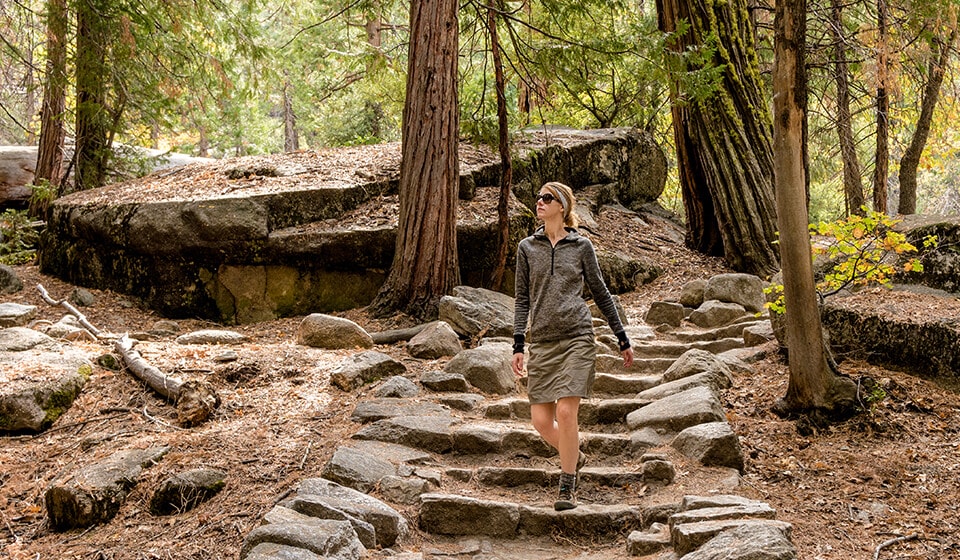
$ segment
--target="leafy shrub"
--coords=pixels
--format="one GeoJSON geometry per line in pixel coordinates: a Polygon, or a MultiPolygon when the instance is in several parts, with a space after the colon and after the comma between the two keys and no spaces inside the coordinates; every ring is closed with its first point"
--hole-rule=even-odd
{"type": "MultiPolygon", "coordinates": [[[[908,242],[905,235],[894,230],[894,226],[900,222],[883,213],[864,209],[865,215],[854,215],[831,222],[821,222],[809,225],[811,236],[815,237],[812,246],[812,257],[825,256],[832,264],[817,285],[817,293],[821,300],[847,288],[874,285],[889,287],[893,277],[898,271],[899,256],[918,252],[917,248],[908,242]]],[[[785,311],[782,285],[770,285],[764,292],[777,296],[765,305],[774,313],[781,314],[785,311]]],[[[908,260],[901,265],[905,272],[922,271],[922,266],[919,256],[908,260]]],[[[937,236],[929,236],[923,242],[924,248],[935,246],[938,242],[937,236]]]]}
{"type": "Polygon", "coordinates": [[[33,259],[39,239],[39,233],[26,211],[22,211],[7,209],[0,217],[0,263],[10,265],[22,264],[33,259]]]}

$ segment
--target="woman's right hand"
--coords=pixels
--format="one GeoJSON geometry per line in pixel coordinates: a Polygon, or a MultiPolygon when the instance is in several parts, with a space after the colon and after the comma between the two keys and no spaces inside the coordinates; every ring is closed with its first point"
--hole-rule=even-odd
{"type": "Polygon", "coordinates": [[[513,371],[517,377],[522,376],[524,365],[524,354],[521,352],[513,354],[512,360],[512,367],[513,371]]]}

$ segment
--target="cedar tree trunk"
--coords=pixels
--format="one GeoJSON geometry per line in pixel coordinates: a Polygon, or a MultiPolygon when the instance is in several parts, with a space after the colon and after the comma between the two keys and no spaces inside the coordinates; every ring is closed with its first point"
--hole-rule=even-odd
{"type": "Polygon", "coordinates": [[[66,70],[68,16],[66,0],[47,0],[47,53],[46,74],[41,113],[41,128],[35,177],[35,181],[46,180],[55,187],[59,185],[61,179],[65,133],[64,128],[64,116],[67,81],[66,70]]]}
{"type": "Polygon", "coordinates": [[[456,216],[459,184],[457,77],[458,37],[457,0],[424,0],[410,3],[410,42],[406,96],[403,114],[400,183],[400,203],[395,255],[388,277],[371,306],[374,315],[385,316],[398,310],[423,319],[436,317],[440,297],[450,292],[459,281],[456,235],[456,216]]]}
{"type": "Polygon", "coordinates": [[[110,30],[111,25],[109,0],[80,0],[77,5],[77,40],[76,73],[77,100],[76,117],[76,159],[75,180],[77,191],[101,187],[105,182],[108,153],[108,141],[111,118],[106,106],[106,83],[109,78],[107,58],[109,50],[110,30]]]}
{"type": "Polygon", "coordinates": [[[658,20],[661,31],[675,32],[680,21],[690,22],[689,29],[669,46],[678,54],[704,45],[708,37],[715,36],[720,47],[715,50],[713,64],[725,68],[718,90],[705,99],[684,98],[677,83],[671,84],[674,135],[677,147],[681,186],[687,218],[687,245],[706,254],[722,254],[729,265],[739,271],[764,275],[779,268],[774,243],[776,237],[776,208],[773,192],[772,140],[769,116],[756,56],[752,26],[745,0],[714,2],[703,0],[657,0],[658,20]]]}

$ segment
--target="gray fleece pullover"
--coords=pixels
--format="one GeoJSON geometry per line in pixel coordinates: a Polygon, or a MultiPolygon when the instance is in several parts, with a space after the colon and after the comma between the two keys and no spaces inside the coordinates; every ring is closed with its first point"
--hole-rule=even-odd
{"type": "Polygon", "coordinates": [[[541,226],[533,235],[522,240],[518,246],[515,292],[515,340],[519,342],[522,352],[522,342],[529,318],[529,341],[534,342],[555,341],[593,333],[591,314],[582,295],[585,282],[612,330],[622,341],[627,340],[614,302],[603,280],[592,242],[572,228],[566,228],[568,234],[553,247],[541,226]]]}

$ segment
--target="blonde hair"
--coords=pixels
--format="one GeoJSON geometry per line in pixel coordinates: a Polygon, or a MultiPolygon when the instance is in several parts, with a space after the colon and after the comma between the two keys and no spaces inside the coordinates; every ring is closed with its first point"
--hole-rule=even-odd
{"type": "Polygon", "coordinates": [[[555,182],[548,182],[543,185],[542,189],[547,189],[557,200],[563,206],[564,226],[576,228],[579,224],[579,221],[575,212],[573,211],[576,205],[576,200],[573,192],[571,188],[563,183],[555,182]]]}

